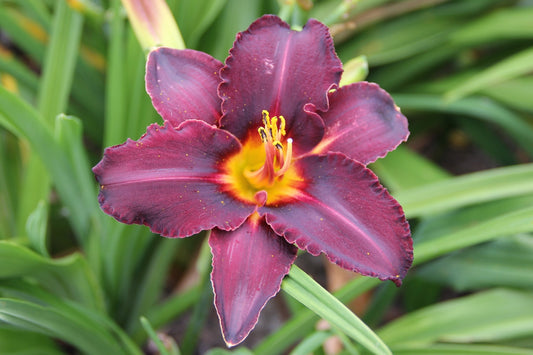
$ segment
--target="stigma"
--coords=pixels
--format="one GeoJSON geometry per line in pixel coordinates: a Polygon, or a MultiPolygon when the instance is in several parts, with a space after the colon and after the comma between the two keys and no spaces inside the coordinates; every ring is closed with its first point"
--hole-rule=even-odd
{"type": "Polygon", "coordinates": [[[258,188],[263,187],[269,187],[273,185],[275,181],[281,179],[290,167],[292,156],[292,137],[285,140],[285,146],[282,142],[286,133],[286,122],[283,116],[278,116],[270,117],[269,112],[263,109],[262,116],[263,126],[258,128],[258,132],[265,151],[265,161],[263,166],[257,170],[253,171],[245,170],[244,174],[250,183],[258,188]]]}

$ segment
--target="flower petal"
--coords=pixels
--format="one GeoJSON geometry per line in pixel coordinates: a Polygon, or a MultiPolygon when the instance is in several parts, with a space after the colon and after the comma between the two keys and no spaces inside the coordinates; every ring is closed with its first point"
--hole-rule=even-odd
{"type": "Polygon", "coordinates": [[[146,72],[146,89],[152,100],[153,105],[165,121],[169,121],[174,127],[189,119],[199,119],[211,124],[218,123],[221,113],[221,101],[217,94],[217,88],[220,82],[219,73],[222,63],[205,53],[193,50],[180,50],[169,48],[161,47],[150,52],[147,63],[146,72]]]}
{"type": "Polygon", "coordinates": [[[295,127],[293,123],[309,119],[303,109],[306,103],[318,110],[327,110],[328,104],[327,91],[338,84],[342,70],[341,63],[335,53],[332,39],[326,26],[315,20],[310,19],[301,31],[294,31],[284,22],[276,16],[266,15],[252,23],[247,31],[239,33],[221,72],[222,83],[219,87],[219,94],[223,100],[221,125],[242,140],[246,137],[249,129],[254,131],[261,124],[261,110],[268,110],[271,116],[284,116],[287,121],[287,137],[303,141],[300,137],[317,135],[299,130],[303,127],[295,127]]]}
{"type": "Polygon", "coordinates": [[[321,115],[326,126],[325,134],[323,140],[312,152],[318,154],[328,152],[340,152],[366,165],[385,155],[396,148],[401,142],[406,140],[409,134],[407,119],[400,113],[399,109],[394,103],[390,95],[375,84],[366,82],[358,82],[341,88],[330,94],[330,109],[321,115]]]}
{"type": "Polygon", "coordinates": [[[156,123],[148,127],[146,134],[137,141],[129,140],[124,144],[106,149],[102,161],[92,169],[100,185],[99,201],[103,210],[121,222],[129,224],[133,223],[149,225],[153,232],[169,237],[185,237],[216,226],[225,230],[235,229],[252,213],[255,207],[236,200],[222,191],[219,181],[219,164],[227,155],[232,154],[241,148],[240,143],[228,132],[212,127],[202,121],[191,120],[185,122],[176,129],[167,123],[161,128],[156,123]]]}
{"type": "Polygon", "coordinates": [[[284,236],[289,243],[295,243],[301,248],[314,255],[324,252],[329,259],[344,268],[384,280],[391,279],[399,286],[412,262],[412,242],[408,225],[401,207],[379,183],[376,176],[361,164],[339,153],[329,153],[322,156],[311,155],[296,162],[298,168],[306,179],[306,186],[302,188],[301,193],[289,203],[259,208],[259,213],[266,216],[266,220],[276,233],[284,236]]]}
{"type": "Polygon", "coordinates": [[[237,345],[245,339],[257,322],[260,312],[268,300],[278,293],[283,278],[289,271],[290,267],[296,258],[297,248],[289,244],[282,238],[275,234],[269,226],[255,213],[241,226],[236,231],[226,232],[214,228],[209,240],[213,255],[213,271],[211,277],[215,295],[215,303],[225,341],[228,346],[237,345]]]}

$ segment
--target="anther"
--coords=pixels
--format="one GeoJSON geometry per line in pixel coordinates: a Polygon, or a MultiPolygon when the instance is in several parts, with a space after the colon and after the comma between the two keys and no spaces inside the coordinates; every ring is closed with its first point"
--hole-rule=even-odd
{"type": "Polygon", "coordinates": [[[259,135],[260,133],[261,141],[264,143],[268,142],[267,141],[267,134],[264,128],[265,127],[259,127],[258,130],[259,135]]]}

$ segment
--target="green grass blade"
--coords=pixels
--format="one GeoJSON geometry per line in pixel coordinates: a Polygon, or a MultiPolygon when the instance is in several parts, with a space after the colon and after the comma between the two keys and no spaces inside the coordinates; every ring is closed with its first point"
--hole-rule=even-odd
{"type": "MultiPolygon", "coordinates": [[[[21,165],[20,158],[20,145],[17,138],[9,132],[4,130],[0,130],[0,209],[0,240],[17,235],[16,218],[16,213],[18,201],[18,192],[20,184],[21,165]]],[[[0,125],[7,121],[0,112],[0,125]]]]}
{"type": "Polygon", "coordinates": [[[424,262],[453,251],[484,242],[503,236],[521,233],[533,232],[533,207],[528,207],[516,211],[504,214],[500,216],[478,224],[444,236],[416,245],[415,243],[415,259],[414,263],[418,264],[424,262]]]}
{"type": "Polygon", "coordinates": [[[322,346],[326,339],[327,339],[333,335],[329,332],[323,331],[313,333],[304,339],[291,351],[291,355],[304,355],[311,354],[320,347],[322,346]]]}
{"type": "Polygon", "coordinates": [[[78,194],[77,198],[84,202],[85,206],[84,214],[92,218],[101,217],[102,215],[99,211],[96,197],[96,191],[94,179],[89,162],[83,139],[83,128],[80,120],[73,116],[68,116],[61,114],[56,118],[55,131],[55,137],[63,152],[65,152],[69,161],[75,181],[71,182],[77,185],[78,189],[78,194]]]}
{"type": "Polygon", "coordinates": [[[95,309],[100,311],[104,309],[104,301],[102,291],[94,275],[83,257],[78,254],[72,254],[66,257],[55,259],[51,259],[42,256],[26,248],[14,243],[4,241],[0,241],[0,258],[4,264],[0,272],[0,279],[4,279],[24,277],[28,277],[32,278],[48,289],[60,296],[75,300],[89,308],[95,309]]]}
{"type": "MultiPolygon", "coordinates": [[[[199,287],[190,288],[192,289],[175,294],[164,300],[159,304],[150,308],[147,312],[146,316],[155,327],[157,328],[167,324],[182,314],[196,303],[201,293],[199,287]]],[[[136,327],[133,333],[134,339],[142,339],[145,337],[140,334],[138,329],[136,327]]]]}
{"type": "Polygon", "coordinates": [[[43,202],[45,201],[40,201],[35,211],[31,213],[27,220],[26,227],[26,233],[29,239],[32,248],[40,254],[46,257],[49,257],[46,240],[46,233],[48,222],[48,205],[43,202]]]}
{"type": "MultiPolygon", "coordinates": [[[[45,124],[53,128],[55,117],[66,109],[76,62],[81,34],[83,19],[81,15],[70,8],[66,2],[60,0],[56,4],[51,38],[44,63],[43,73],[38,98],[38,109],[45,124]]],[[[45,168],[37,157],[37,153],[35,151],[30,157],[24,182],[25,188],[21,190],[20,205],[18,217],[19,230],[22,230],[30,213],[35,209],[39,201],[48,201],[49,187],[50,182],[45,168]]]]}
{"type": "Polygon", "coordinates": [[[394,94],[393,96],[396,102],[409,117],[409,111],[441,112],[449,114],[458,114],[472,117],[495,124],[506,130],[529,155],[533,158],[533,128],[525,122],[522,118],[487,98],[483,97],[472,97],[466,98],[453,102],[445,102],[440,95],[424,94],[394,94]]]}
{"type": "Polygon", "coordinates": [[[152,306],[156,303],[163,292],[169,269],[174,258],[177,249],[181,245],[182,239],[169,239],[166,238],[158,240],[153,253],[147,255],[145,264],[142,271],[135,274],[137,288],[129,308],[129,315],[126,328],[130,331],[134,330],[140,315],[146,314],[152,306]]]}
{"type": "Polygon", "coordinates": [[[387,187],[393,191],[406,190],[423,185],[440,181],[447,180],[450,176],[447,172],[425,158],[403,146],[400,146],[395,150],[387,154],[385,158],[379,159],[369,166],[376,173],[380,179],[387,187]]]}
{"type": "Polygon", "coordinates": [[[476,75],[469,77],[466,81],[455,88],[445,93],[444,98],[448,101],[454,101],[477,92],[487,87],[518,77],[528,74],[533,70],[533,49],[526,49],[509,57],[476,75]]]}
{"type": "Polygon", "coordinates": [[[173,342],[170,350],[166,348],[163,342],[158,336],[148,320],[144,317],[140,317],[140,321],[143,327],[150,338],[156,346],[158,350],[160,355],[180,355],[180,352],[175,343],[173,342]]]}
{"type": "Polygon", "coordinates": [[[42,27],[39,23],[33,20],[24,14],[13,8],[3,2],[0,2],[0,22],[2,25],[2,30],[9,34],[11,40],[34,60],[38,63],[42,63],[49,36],[46,28],[42,27]]]}
{"type": "Polygon", "coordinates": [[[180,30],[186,43],[188,48],[196,48],[200,38],[209,27],[228,1],[228,0],[198,0],[194,2],[188,1],[178,1],[176,5],[172,8],[175,17],[179,25],[180,30]]]}
{"type": "Polygon", "coordinates": [[[124,65],[126,61],[125,54],[125,24],[122,12],[121,0],[111,0],[111,34],[109,43],[107,75],[105,93],[106,91],[106,104],[104,134],[104,146],[110,146],[122,143],[125,140],[124,133],[127,126],[126,103],[126,73],[124,65]]]}
{"type": "Polygon", "coordinates": [[[390,323],[378,331],[379,336],[392,347],[399,346],[430,344],[437,341],[458,342],[493,342],[525,336],[533,336],[533,296],[529,293],[500,289],[496,289],[430,306],[418,311],[412,312],[390,323]]]}
{"type": "Polygon", "coordinates": [[[533,164],[524,164],[473,173],[434,183],[399,191],[395,195],[409,217],[416,217],[433,214],[469,205],[508,197],[524,195],[533,193],[533,164]]]}
{"type": "Polygon", "coordinates": [[[501,238],[497,240],[442,257],[417,269],[416,275],[430,281],[450,286],[455,290],[462,292],[492,287],[506,287],[533,290],[533,257],[533,240],[531,236],[522,234],[501,238]]]}
{"type": "Polygon", "coordinates": [[[495,346],[488,345],[466,344],[436,344],[431,346],[421,347],[402,347],[394,348],[394,353],[397,355],[425,355],[429,354],[434,355],[533,355],[533,350],[529,349],[507,346],[493,345],[495,346]]]}
{"type": "MultiPolygon", "coordinates": [[[[313,331],[318,317],[314,312],[309,309],[305,308],[282,326],[274,333],[266,338],[254,348],[255,355],[269,355],[273,353],[281,353],[293,344],[313,331]]],[[[366,277],[359,277],[354,279],[333,294],[341,302],[346,303],[358,296],[364,292],[370,290],[381,282],[377,279],[366,277]]]]}
{"type": "Polygon", "coordinates": [[[524,110],[533,114],[533,100],[531,100],[530,90],[533,86],[533,76],[526,76],[517,78],[481,89],[481,93],[490,97],[512,108],[519,110],[524,110]]]}
{"type": "Polygon", "coordinates": [[[45,58],[45,62],[38,99],[38,109],[48,124],[52,126],[56,116],[66,109],[71,86],[81,37],[81,33],[83,22],[83,17],[68,6],[67,2],[58,2],[55,10],[52,34],[45,58]]]}
{"type": "Polygon", "coordinates": [[[533,18],[533,8],[525,6],[517,6],[509,8],[502,8],[463,26],[450,37],[450,42],[462,45],[477,45],[492,42],[499,40],[526,39],[533,39],[533,23],[530,18],[533,18]]]}
{"type": "Polygon", "coordinates": [[[75,169],[71,164],[68,155],[56,141],[49,127],[45,125],[39,114],[17,96],[0,87],[0,123],[6,122],[5,127],[29,142],[34,152],[38,155],[52,177],[63,203],[69,208],[69,218],[77,234],[83,238],[87,232],[91,216],[87,214],[87,206],[95,205],[95,198],[88,201],[80,199],[78,181],[74,173],[75,169]]]}
{"type": "Polygon", "coordinates": [[[64,355],[64,352],[60,351],[58,345],[49,337],[36,333],[14,329],[2,328],[4,329],[0,329],[0,353],[4,355],[31,355],[35,354],[46,355],[64,355]]]}
{"type": "Polygon", "coordinates": [[[199,49],[208,53],[220,60],[224,60],[228,56],[228,51],[232,46],[237,32],[244,31],[255,19],[261,15],[261,5],[259,1],[237,0],[227,0],[226,4],[222,9],[217,18],[209,28],[202,38],[198,43],[200,48],[199,49]]]}
{"type": "Polygon", "coordinates": [[[328,321],[335,327],[352,338],[368,350],[376,354],[392,354],[383,341],[342,303],[332,295],[324,289],[309,276],[300,269],[293,265],[287,278],[285,278],[282,284],[282,288],[291,295],[319,315],[328,321]]]}
{"type": "Polygon", "coordinates": [[[4,297],[0,299],[0,320],[20,328],[61,339],[75,346],[86,353],[95,354],[105,354],[110,352],[114,354],[131,354],[140,355],[141,351],[125,335],[118,327],[103,314],[86,308],[79,304],[63,300],[29,283],[12,280],[0,283],[0,291],[4,297]]]}

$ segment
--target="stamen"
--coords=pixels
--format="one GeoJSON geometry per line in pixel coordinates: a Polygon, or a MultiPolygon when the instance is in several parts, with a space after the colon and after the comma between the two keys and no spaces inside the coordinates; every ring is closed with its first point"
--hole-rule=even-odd
{"type": "Polygon", "coordinates": [[[281,168],[275,173],[276,177],[280,177],[284,175],[288,169],[289,169],[292,157],[292,147],[293,139],[288,137],[287,142],[287,150],[284,159],[284,161],[281,168]]]}
{"type": "Polygon", "coordinates": [[[276,178],[282,177],[289,169],[292,157],[292,138],[287,139],[287,151],[282,143],[282,138],[286,133],[286,122],[283,116],[278,116],[270,117],[268,110],[263,110],[262,115],[263,127],[258,127],[258,132],[265,149],[265,161],[262,167],[254,171],[246,170],[244,173],[252,185],[259,187],[272,186],[276,178]]]}
{"type": "Polygon", "coordinates": [[[264,143],[268,142],[267,141],[267,134],[264,127],[259,127],[258,129],[258,133],[259,133],[261,137],[261,141],[264,143]]]}
{"type": "Polygon", "coordinates": [[[264,110],[262,112],[262,120],[265,127],[269,127],[270,125],[270,119],[268,111],[264,110]]]}
{"type": "Polygon", "coordinates": [[[279,131],[279,135],[278,140],[282,137],[280,136],[285,136],[286,134],[285,128],[286,124],[285,118],[283,116],[279,116],[279,117],[281,121],[279,131]]]}

